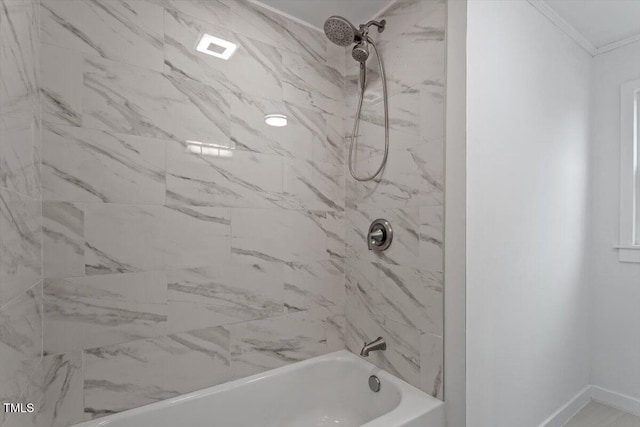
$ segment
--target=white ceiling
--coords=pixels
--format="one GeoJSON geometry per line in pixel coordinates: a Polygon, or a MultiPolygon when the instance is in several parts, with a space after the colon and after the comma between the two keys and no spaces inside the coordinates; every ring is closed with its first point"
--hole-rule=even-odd
{"type": "Polygon", "coordinates": [[[640,0],[546,0],[547,4],[564,20],[569,24],[579,33],[597,50],[624,40],[640,35],[640,0]]]}
{"type": "Polygon", "coordinates": [[[393,0],[259,0],[260,2],[300,19],[318,28],[323,28],[324,22],[330,15],[340,15],[345,17],[356,25],[366,22],[393,0]]]}

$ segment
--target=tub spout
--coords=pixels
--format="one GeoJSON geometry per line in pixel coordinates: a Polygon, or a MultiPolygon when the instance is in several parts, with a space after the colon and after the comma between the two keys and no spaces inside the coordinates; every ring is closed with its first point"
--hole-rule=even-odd
{"type": "Polygon", "coordinates": [[[387,346],[385,341],[382,337],[378,337],[377,339],[369,343],[365,343],[360,353],[360,356],[367,357],[371,351],[381,351],[386,350],[387,346]]]}

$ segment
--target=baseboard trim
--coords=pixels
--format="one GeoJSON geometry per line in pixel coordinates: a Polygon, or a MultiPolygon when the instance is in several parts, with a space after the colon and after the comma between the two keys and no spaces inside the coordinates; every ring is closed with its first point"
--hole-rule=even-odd
{"type": "Polygon", "coordinates": [[[640,400],[635,398],[596,386],[586,386],[565,404],[537,427],[561,427],[568,421],[578,412],[591,401],[596,401],[634,415],[640,416],[640,400]]]}
{"type": "Polygon", "coordinates": [[[592,390],[591,386],[586,386],[564,405],[538,426],[541,427],[561,427],[593,399],[591,395],[592,390]]]}
{"type": "Polygon", "coordinates": [[[627,412],[640,417],[640,400],[635,398],[596,386],[591,386],[591,399],[598,402],[603,403],[610,406],[625,412],[627,412]]]}

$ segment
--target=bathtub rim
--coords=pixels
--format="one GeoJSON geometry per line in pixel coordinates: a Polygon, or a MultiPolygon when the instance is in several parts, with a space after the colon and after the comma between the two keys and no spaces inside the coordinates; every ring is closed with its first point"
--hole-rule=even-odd
{"type": "Polygon", "coordinates": [[[125,420],[131,416],[144,414],[155,410],[174,406],[187,401],[203,398],[270,377],[286,374],[322,362],[345,360],[363,365],[369,370],[371,375],[377,375],[382,382],[392,382],[400,391],[400,402],[390,411],[362,425],[361,427],[386,427],[410,422],[428,413],[444,410],[444,402],[437,399],[420,390],[401,379],[374,365],[370,362],[345,349],[297,362],[256,374],[198,390],[160,401],[123,411],[118,413],[72,425],[71,427],[108,427],[114,422],[125,420]]]}

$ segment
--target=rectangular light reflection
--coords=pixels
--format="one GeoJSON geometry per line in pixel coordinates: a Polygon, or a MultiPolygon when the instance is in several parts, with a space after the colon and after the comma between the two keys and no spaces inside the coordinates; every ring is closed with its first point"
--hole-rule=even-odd
{"type": "Polygon", "coordinates": [[[202,155],[215,157],[230,158],[233,156],[233,151],[228,147],[213,143],[209,143],[209,144],[197,141],[186,141],[186,151],[193,154],[202,155]]]}

